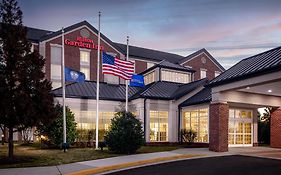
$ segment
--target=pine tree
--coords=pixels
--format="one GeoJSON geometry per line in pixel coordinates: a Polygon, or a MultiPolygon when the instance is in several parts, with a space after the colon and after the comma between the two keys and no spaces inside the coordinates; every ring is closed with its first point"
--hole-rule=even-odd
{"type": "Polygon", "coordinates": [[[0,37],[0,125],[8,128],[9,138],[9,158],[13,159],[13,132],[20,131],[28,127],[36,126],[37,124],[47,122],[53,119],[56,115],[54,112],[53,97],[50,93],[51,89],[51,83],[46,79],[43,71],[45,60],[42,56],[39,55],[38,51],[31,52],[31,43],[26,39],[27,30],[22,23],[22,17],[23,13],[15,0],[3,0],[0,6],[0,16],[1,20],[0,37]]]}

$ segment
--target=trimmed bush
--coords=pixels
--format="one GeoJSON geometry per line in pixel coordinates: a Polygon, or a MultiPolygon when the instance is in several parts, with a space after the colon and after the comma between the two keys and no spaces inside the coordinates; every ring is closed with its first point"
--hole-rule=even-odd
{"type": "Polygon", "coordinates": [[[144,143],[144,133],[142,129],[141,122],[130,112],[121,111],[116,113],[114,118],[111,121],[111,125],[109,130],[106,134],[105,137],[105,141],[107,145],[109,150],[114,152],[117,153],[127,153],[125,154],[135,153],[144,143]]]}
{"type": "Polygon", "coordinates": [[[186,130],[188,129],[183,129],[181,130],[181,134],[182,140],[183,142],[192,143],[194,142],[196,137],[197,137],[197,134],[194,130],[190,129],[186,130]]]}

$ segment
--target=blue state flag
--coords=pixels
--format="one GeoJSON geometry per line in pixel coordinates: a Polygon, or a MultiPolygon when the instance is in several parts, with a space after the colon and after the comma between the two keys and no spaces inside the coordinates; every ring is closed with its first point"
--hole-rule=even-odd
{"type": "Polygon", "coordinates": [[[84,82],[85,80],[85,74],[81,72],[74,70],[70,68],[65,67],[65,81],[72,82],[84,82]]]}
{"type": "Polygon", "coordinates": [[[144,76],[143,75],[139,75],[135,74],[131,77],[133,78],[130,80],[130,86],[140,87],[144,87],[145,86],[144,81],[144,76]]]}

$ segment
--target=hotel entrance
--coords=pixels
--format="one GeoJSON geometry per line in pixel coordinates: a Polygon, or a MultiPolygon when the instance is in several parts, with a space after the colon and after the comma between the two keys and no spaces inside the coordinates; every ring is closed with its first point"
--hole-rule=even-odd
{"type": "Polygon", "coordinates": [[[253,112],[252,110],[238,109],[230,109],[229,112],[229,128],[228,126],[229,134],[228,140],[229,144],[229,147],[240,146],[253,146],[253,112]]]}

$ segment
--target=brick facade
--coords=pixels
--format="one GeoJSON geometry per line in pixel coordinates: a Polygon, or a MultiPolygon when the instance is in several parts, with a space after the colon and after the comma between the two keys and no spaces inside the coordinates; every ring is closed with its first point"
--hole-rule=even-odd
{"type": "MultiPolygon", "coordinates": [[[[72,68],[76,70],[80,70],[80,48],[78,47],[73,46],[65,45],[65,66],[68,67],[72,68]]],[[[56,44],[60,45],[62,44],[61,37],[58,37],[46,42],[45,48],[46,52],[45,51],[46,65],[46,76],[49,80],[50,79],[51,53],[51,44],[56,44]]],[[[96,81],[97,77],[96,78],[97,66],[97,50],[95,49],[91,49],[90,54],[90,80],[96,81]]],[[[84,28],[80,28],[69,33],[65,34],[65,39],[68,39],[72,41],[76,41],[76,38],[81,36],[80,34],[80,30],[84,28]]],[[[101,41],[101,46],[103,46],[104,50],[104,51],[109,52],[116,53],[118,57],[121,57],[120,54],[109,45],[102,40],[101,41]]],[[[96,35],[90,31],[90,35],[88,38],[93,40],[96,45],[98,43],[98,39],[96,35]]],[[[100,81],[104,81],[104,77],[102,73],[101,64],[100,65],[100,81]]]]}
{"type": "Polygon", "coordinates": [[[195,81],[201,79],[200,74],[200,69],[206,69],[207,71],[207,78],[210,80],[214,78],[215,78],[215,71],[223,72],[222,71],[205,53],[200,53],[202,54],[199,54],[182,65],[187,66],[189,66],[196,71],[194,74],[194,79],[195,81]],[[206,60],[205,64],[203,60],[203,63],[201,59],[206,60]]]}
{"type": "Polygon", "coordinates": [[[270,146],[274,148],[281,148],[281,107],[280,107],[271,113],[270,130],[270,146]]]}
{"type": "Polygon", "coordinates": [[[209,144],[209,150],[211,151],[220,152],[224,152],[228,151],[228,130],[229,110],[229,105],[226,103],[211,103],[210,105],[209,124],[209,133],[210,137],[209,144]]]}
{"type": "Polygon", "coordinates": [[[146,70],[147,68],[147,62],[138,60],[135,60],[135,73],[137,73],[137,74],[142,72],[146,70]]]}

